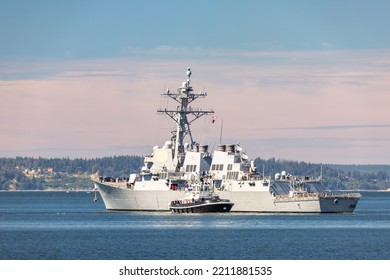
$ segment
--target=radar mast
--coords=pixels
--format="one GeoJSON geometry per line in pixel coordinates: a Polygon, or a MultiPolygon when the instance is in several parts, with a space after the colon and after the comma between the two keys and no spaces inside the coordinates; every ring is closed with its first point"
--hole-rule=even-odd
{"type": "Polygon", "coordinates": [[[206,97],[208,95],[204,90],[197,93],[194,93],[191,83],[191,79],[190,78],[192,73],[189,67],[187,69],[187,80],[183,82],[181,87],[174,92],[172,92],[168,89],[162,95],[170,98],[176,101],[179,105],[174,109],[170,109],[166,108],[157,110],[158,113],[168,115],[176,124],[176,130],[172,132],[172,140],[175,146],[174,151],[174,160],[176,163],[176,170],[179,171],[184,161],[185,153],[184,140],[187,135],[189,136],[191,148],[196,144],[191,132],[190,124],[204,115],[213,114],[214,112],[212,109],[208,110],[203,110],[199,108],[192,108],[191,103],[197,99],[206,97]]]}

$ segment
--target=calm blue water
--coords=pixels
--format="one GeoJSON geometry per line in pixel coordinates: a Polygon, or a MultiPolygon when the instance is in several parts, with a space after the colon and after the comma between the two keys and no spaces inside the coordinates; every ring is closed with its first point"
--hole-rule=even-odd
{"type": "Polygon", "coordinates": [[[390,259],[390,193],[364,193],[354,214],[254,214],[232,213],[187,214],[124,212],[106,212],[102,201],[93,203],[93,193],[79,192],[0,192],[0,259],[56,260],[131,259],[145,260],[162,259],[195,259],[204,260],[245,259],[252,260],[257,259],[342,260],[390,259]]]}

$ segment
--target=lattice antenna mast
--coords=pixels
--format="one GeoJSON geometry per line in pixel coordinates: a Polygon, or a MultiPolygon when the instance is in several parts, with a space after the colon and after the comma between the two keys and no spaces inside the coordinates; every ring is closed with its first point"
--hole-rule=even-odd
{"type": "Polygon", "coordinates": [[[184,139],[189,134],[191,147],[196,143],[191,133],[190,124],[204,115],[213,114],[214,110],[203,110],[199,108],[193,108],[190,104],[197,99],[201,97],[203,98],[208,95],[204,90],[194,94],[191,84],[190,86],[191,80],[190,78],[192,73],[189,67],[187,70],[187,79],[176,92],[171,92],[169,89],[161,95],[174,99],[179,105],[174,109],[158,109],[156,112],[167,115],[177,124],[176,131],[172,131],[172,139],[175,145],[174,156],[175,160],[178,160],[180,166],[182,164],[181,160],[184,160],[184,139]]]}

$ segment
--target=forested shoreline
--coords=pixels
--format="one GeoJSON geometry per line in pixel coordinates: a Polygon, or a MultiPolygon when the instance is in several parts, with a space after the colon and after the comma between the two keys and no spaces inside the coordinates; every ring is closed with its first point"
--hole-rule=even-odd
{"type": "Polygon", "coordinates": [[[98,174],[101,176],[122,177],[128,177],[130,173],[138,172],[143,163],[143,158],[139,156],[115,156],[111,157],[107,157],[91,159],[79,158],[74,159],[66,158],[37,158],[27,157],[5,158],[0,158],[0,190],[34,190],[57,189],[93,189],[93,184],[91,180],[91,175],[98,174]]]}
{"type": "MultiPolygon", "coordinates": [[[[78,158],[74,159],[66,158],[34,158],[30,157],[0,158],[0,190],[45,190],[50,189],[54,190],[69,189],[93,189],[93,184],[90,178],[93,174],[101,176],[106,176],[118,178],[128,177],[130,173],[138,173],[143,163],[143,157],[133,155],[129,156],[118,156],[89,159],[78,158]]],[[[330,190],[385,190],[389,188],[390,165],[352,165],[318,164],[304,162],[281,160],[273,158],[269,159],[256,158],[255,162],[258,172],[264,173],[267,176],[271,176],[282,171],[299,176],[303,176],[318,177],[322,175],[326,187],[330,190]]]]}

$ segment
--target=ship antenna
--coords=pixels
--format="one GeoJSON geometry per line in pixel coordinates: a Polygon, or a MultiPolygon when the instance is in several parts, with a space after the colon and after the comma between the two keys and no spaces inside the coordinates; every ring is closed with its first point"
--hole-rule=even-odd
{"type": "Polygon", "coordinates": [[[172,138],[175,142],[174,147],[174,159],[177,164],[175,168],[179,171],[184,162],[185,153],[184,142],[184,138],[188,135],[191,143],[191,147],[195,145],[196,143],[191,133],[190,124],[199,118],[205,115],[214,113],[214,110],[204,110],[197,108],[192,108],[190,104],[197,99],[206,97],[208,95],[204,90],[198,93],[194,93],[190,78],[192,73],[190,68],[188,66],[186,74],[187,79],[178,90],[174,92],[168,90],[161,95],[163,95],[176,101],[179,105],[174,109],[158,109],[157,112],[168,115],[176,124],[176,130],[172,132],[172,138]],[[192,119],[188,118],[192,116],[192,119]]]}
{"type": "Polygon", "coordinates": [[[223,125],[223,118],[221,121],[220,137],[220,144],[222,144],[222,139],[223,125]]]}

